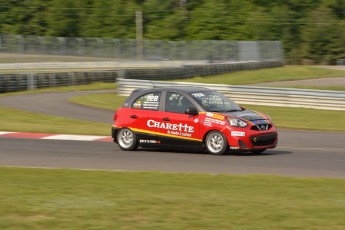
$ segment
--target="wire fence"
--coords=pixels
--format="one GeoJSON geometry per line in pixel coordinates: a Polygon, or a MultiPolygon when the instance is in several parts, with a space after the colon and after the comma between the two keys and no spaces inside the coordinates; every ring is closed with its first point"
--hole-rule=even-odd
{"type": "Polygon", "coordinates": [[[55,55],[83,56],[113,58],[115,59],[174,60],[195,60],[222,61],[283,61],[283,53],[281,41],[236,41],[214,40],[184,41],[144,40],[138,41],[134,39],[112,38],[91,38],[69,37],[52,37],[0,34],[0,52],[30,54],[55,55]]]}

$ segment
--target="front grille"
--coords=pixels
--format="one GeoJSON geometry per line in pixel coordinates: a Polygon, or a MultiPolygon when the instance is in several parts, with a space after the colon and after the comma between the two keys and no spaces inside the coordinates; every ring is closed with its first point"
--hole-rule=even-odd
{"type": "Polygon", "coordinates": [[[254,147],[255,146],[265,146],[274,144],[275,141],[277,137],[277,134],[275,133],[271,133],[269,134],[253,136],[250,137],[250,140],[254,147]]]}
{"type": "Polygon", "coordinates": [[[255,130],[259,131],[264,130],[268,130],[272,127],[272,123],[271,125],[268,120],[264,119],[256,119],[258,120],[253,120],[249,121],[254,125],[251,128],[251,130],[255,130]]]}
{"type": "Polygon", "coordinates": [[[265,131],[270,129],[272,126],[271,124],[262,124],[260,125],[255,125],[251,127],[251,130],[261,131],[265,131]]]}

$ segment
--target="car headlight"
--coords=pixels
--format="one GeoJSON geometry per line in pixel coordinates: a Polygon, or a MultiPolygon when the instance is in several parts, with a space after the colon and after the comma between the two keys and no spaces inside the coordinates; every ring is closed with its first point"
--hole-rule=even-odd
{"type": "Polygon", "coordinates": [[[270,116],[266,114],[266,115],[272,123],[273,123],[273,122],[270,116]]]}
{"type": "Polygon", "coordinates": [[[233,118],[228,118],[230,125],[236,127],[242,127],[242,128],[247,126],[248,124],[242,120],[241,119],[233,118]]]}
{"type": "Polygon", "coordinates": [[[273,123],[272,118],[266,114],[265,115],[271,123],[273,123]]]}

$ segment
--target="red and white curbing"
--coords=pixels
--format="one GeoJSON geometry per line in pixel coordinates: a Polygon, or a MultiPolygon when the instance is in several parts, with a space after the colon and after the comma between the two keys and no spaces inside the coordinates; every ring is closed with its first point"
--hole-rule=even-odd
{"type": "Polygon", "coordinates": [[[29,139],[35,139],[56,140],[63,140],[84,141],[90,141],[107,142],[111,142],[113,141],[111,137],[107,136],[102,136],[86,135],[82,135],[62,134],[56,134],[40,133],[20,132],[12,132],[0,131],[0,139],[1,137],[8,138],[17,138],[22,139],[20,138],[29,139]]]}

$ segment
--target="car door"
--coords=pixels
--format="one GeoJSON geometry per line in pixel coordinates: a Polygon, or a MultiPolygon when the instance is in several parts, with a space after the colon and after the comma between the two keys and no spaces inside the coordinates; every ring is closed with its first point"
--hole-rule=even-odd
{"type": "Polygon", "coordinates": [[[164,113],[162,119],[165,124],[165,135],[161,140],[162,144],[171,145],[177,145],[187,147],[200,147],[202,143],[202,137],[200,137],[200,123],[198,114],[193,114],[195,115],[185,113],[187,108],[197,108],[186,95],[178,92],[168,91],[165,98],[164,113]]]}
{"type": "Polygon", "coordinates": [[[152,91],[154,92],[149,92],[142,95],[136,98],[133,102],[131,106],[126,115],[131,119],[130,127],[137,135],[138,140],[141,145],[150,144],[160,144],[158,133],[154,131],[150,125],[152,120],[156,121],[161,120],[162,114],[160,110],[161,106],[161,99],[162,91],[152,91]]]}

